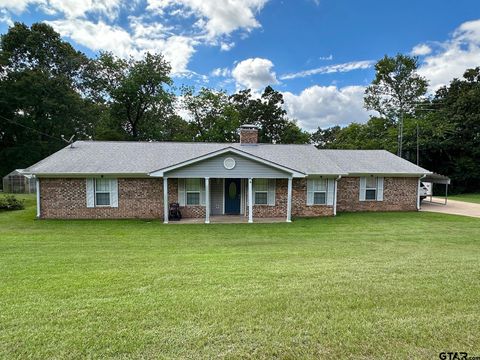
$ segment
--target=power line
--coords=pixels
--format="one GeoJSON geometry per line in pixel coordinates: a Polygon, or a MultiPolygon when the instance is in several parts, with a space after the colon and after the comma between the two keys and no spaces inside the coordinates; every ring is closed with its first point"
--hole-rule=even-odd
{"type": "Polygon", "coordinates": [[[54,136],[44,133],[34,128],[26,126],[11,119],[9,119],[1,115],[0,114],[0,118],[1,118],[6,121],[16,125],[35,132],[42,135],[49,137],[56,140],[64,141],[68,143],[70,143],[73,138],[73,135],[69,142],[68,140],[67,140],[62,137],[63,138],[58,138],[54,136]]]}

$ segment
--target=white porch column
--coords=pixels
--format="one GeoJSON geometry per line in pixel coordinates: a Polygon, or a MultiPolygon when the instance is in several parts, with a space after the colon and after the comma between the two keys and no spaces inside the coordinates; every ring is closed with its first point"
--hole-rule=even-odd
{"type": "Polygon", "coordinates": [[[333,213],[335,217],[337,213],[337,198],[338,186],[338,182],[341,178],[341,176],[339,176],[335,179],[334,184],[334,204],[333,213]]]}
{"type": "Polygon", "coordinates": [[[288,184],[287,203],[287,215],[286,222],[291,222],[292,204],[292,177],[289,177],[288,180],[288,184]]]}
{"type": "Polygon", "coordinates": [[[206,205],[205,212],[205,223],[208,224],[211,222],[209,221],[210,215],[210,194],[209,177],[205,177],[205,207],[206,205]]]}
{"type": "Polygon", "coordinates": [[[253,223],[253,182],[252,178],[249,178],[248,181],[248,211],[249,215],[248,219],[248,223],[253,223]]]}
{"type": "Polygon", "coordinates": [[[169,178],[165,177],[163,179],[163,190],[164,210],[164,223],[167,224],[168,222],[169,214],[169,210],[168,191],[168,179],[169,178]]]}
{"type": "Polygon", "coordinates": [[[41,214],[40,201],[40,183],[39,178],[36,178],[36,217],[39,218],[40,218],[41,214]]]}

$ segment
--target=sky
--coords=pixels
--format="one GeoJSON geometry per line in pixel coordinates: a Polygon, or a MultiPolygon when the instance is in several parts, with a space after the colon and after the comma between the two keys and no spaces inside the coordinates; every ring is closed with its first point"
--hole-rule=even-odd
{"type": "Polygon", "coordinates": [[[310,131],[336,125],[344,126],[352,122],[365,122],[370,115],[363,107],[363,92],[374,77],[374,63],[385,55],[393,56],[398,53],[418,56],[420,74],[428,79],[430,93],[462,75],[466,68],[480,66],[480,0],[407,0],[403,1],[357,0],[49,0],[0,0],[0,33],[5,33],[13,22],[18,21],[31,25],[36,22],[47,22],[76,48],[91,57],[97,56],[100,51],[110,51],[119,56],[141,58],[145,52],[161,52],[172,65],[172,75],[175,86],[192,85],[198,88],[204,86],[232,93],[244,88],[252,88],[257,94],[268,84],[283,93],[288,114],[304,129],[310,131]]]}

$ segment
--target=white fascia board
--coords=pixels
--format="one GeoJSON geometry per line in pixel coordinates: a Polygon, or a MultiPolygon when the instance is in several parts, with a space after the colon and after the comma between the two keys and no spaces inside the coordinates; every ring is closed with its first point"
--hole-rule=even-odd
{"type": "Polygon", "coordinates": [[[397,173],[377,172],[370,172],[368,173],[349,173],[344,175],[347,176],[352,177],[367,176],[371,176],[394,177],[418,177],[426,175],[431,174],[431,172],[415,173],[397,173]]]}
{"type": "Polygon", "coordinates": [[[30,174],[38,178],[94,178],[98,177],[119,178],[149,178],[149,175],[145,173],[100,173],[102,172],[94,173],[42,173],[32,172],[30,174]]]}

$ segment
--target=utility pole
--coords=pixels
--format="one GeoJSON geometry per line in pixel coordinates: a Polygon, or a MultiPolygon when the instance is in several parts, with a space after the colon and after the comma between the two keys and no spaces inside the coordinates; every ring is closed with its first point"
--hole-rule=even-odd
{"type": "Polygon", "coordinates": [[[416,122],[416,163],[418,167],[419,165],[419,130],[418,119],[416,122]]]}
{"type": "Polygon", "coordinates": [[[397,148],[398,150],[397,155],[400,157],[402,157],[403,137],[403,120],[404,116],[403,113],[403,109],[401,109],[398,124],[398,143],[397,148]]]}

